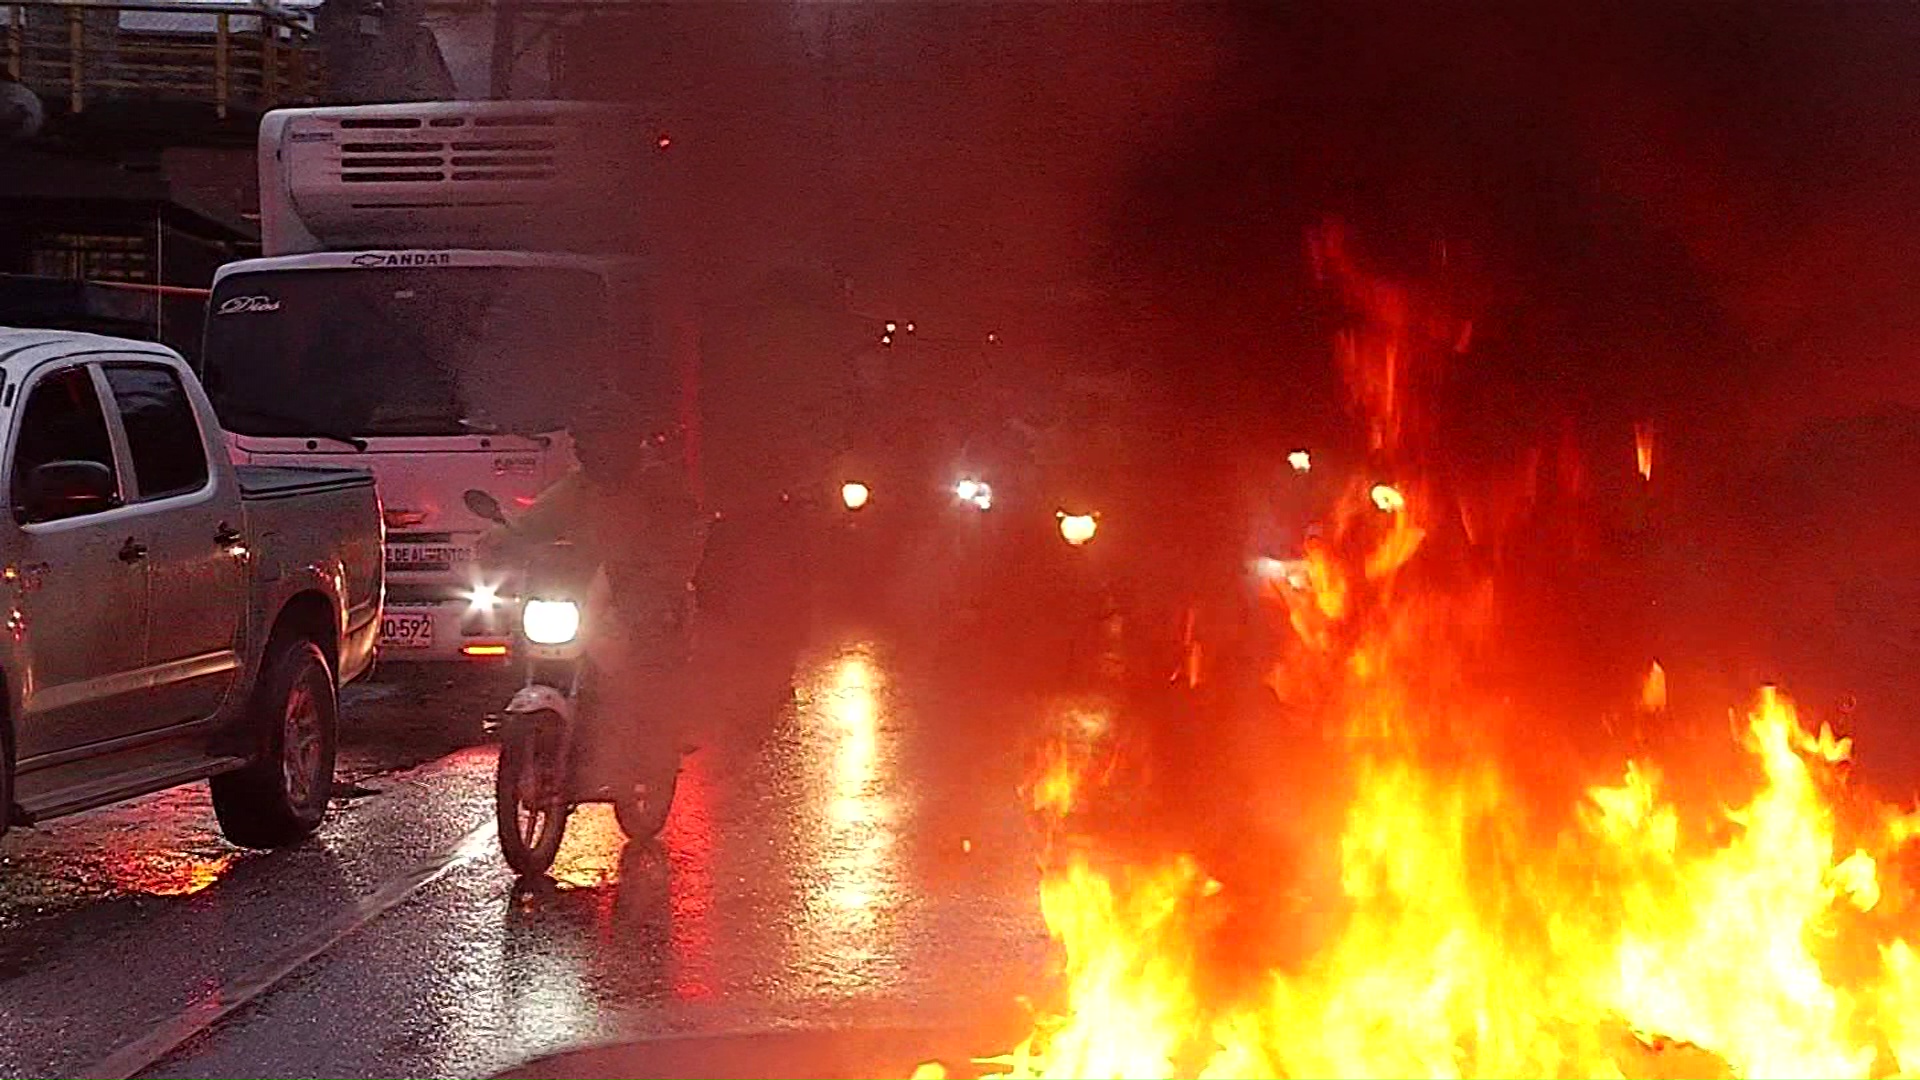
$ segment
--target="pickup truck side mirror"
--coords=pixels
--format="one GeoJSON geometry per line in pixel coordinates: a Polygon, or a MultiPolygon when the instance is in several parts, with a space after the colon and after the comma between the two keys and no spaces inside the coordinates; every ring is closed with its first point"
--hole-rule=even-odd
{"type": "Polygon", "coordinates": [[[468,489],[463,496],[463,502],[469,511],[480,518],[500,524],[506,524],[504,512],[496,499],[488,493],[479,489],[468,489]]]}
{"type": "Polygon", "coordinates": [[[34,468],[28,475],[22,504],[15,509],[23,524],[61,520],[111,509],[119,505],[119,497],[113,473],[107,466],[93,461],[66,460],[44,463],[34,468]]]}

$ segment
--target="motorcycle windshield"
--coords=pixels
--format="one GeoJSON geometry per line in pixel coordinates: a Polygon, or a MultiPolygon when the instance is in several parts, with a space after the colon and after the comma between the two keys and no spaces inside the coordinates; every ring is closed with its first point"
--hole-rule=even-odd
{"type": "Polygon", "coordinates": [[[548,546],[537,553],[529,567],[525,590],[527,598],[585,602],[599,563],[583,549],[573,544],[562,543],[548,546]]]}

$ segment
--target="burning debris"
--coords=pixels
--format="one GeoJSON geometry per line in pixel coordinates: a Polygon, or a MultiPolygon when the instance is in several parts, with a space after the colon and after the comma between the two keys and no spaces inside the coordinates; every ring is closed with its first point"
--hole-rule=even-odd
{"type": "MultiPolygon", "coordinates": [[[[1920,917],[1899,863],[1920,821],[1848,786],[1849,740],[1805,722],[1785,695],[1763,688],[1735,731],[1736,765],[1715,773],[1620,747],[1599,774],[1560,746],[1577,718],[1536,716],[1497,678],[1529,644],[1502,616],[1517,601],[1489,530],[1463,527],[1471,494],[1424,466],[1439,459],[1415,390],[1460,339],[1404,289],[1361,272],[1335,232],[1320,238],[1317,263],[1363,318],[1340,342],[1340,358],[1382,466],[1394,477],[1392,514],[1371,482],[1355,482],[1333,527],[1308,550],[1308,589],[1275,591],[1273,617],[1291,631],[1272,684],[1333,751],[1324,790],[1279,790],[1248,814],[1295,815],[1322,799],[1336,822],[1304,857],[1271,858],[1264,880],[1216,874],[1192,852],[1152,853],[1092,836],[1052,845],[1041,889],[1043,914],[1063,958],[1062,994],[1013,1053],[974,1064],[990,1074],[1020,1077],[1483,1076],[1887,1076],[1920,1074],[1920,917]]],[[[1060,751],[1030,791],[1036,807],[1057,820],[1122,772],[1094,773],[1092,759],[1060,751]]],[[[1667,671],[1656,663],[1620,703],[1652,722],[1667,714],[1667,671]]],[[[1637,435],[1639,475],[1651,476],[1651,433],[1637,435]]]]}

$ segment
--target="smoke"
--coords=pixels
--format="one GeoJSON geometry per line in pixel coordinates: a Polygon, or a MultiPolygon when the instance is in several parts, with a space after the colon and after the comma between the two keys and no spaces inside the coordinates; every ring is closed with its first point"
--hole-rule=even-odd
{"type": "MultiPolygon", "coordinates": [[[[1795,520],[1874,540],[1873,575],[1920,578],[1919,527],[1867,527],[1875,514],[1906,524],[1920,500],[1882,500],[1920,407],[1920,310],[1906,300],[1920,260],[1920,162],[1912,122],[1920,92],[1905,63],[1920,46],[1920,15],[1896,5],[1615,4],[1557,12],[1505,4],[1360,5],[655,5],[570,50],[576,80],[592,94],[645,102],[671,137],[672,183],[655,192],[694,290],[721,294],[782,265],[801,265],[851,281],[855,308],[960,339],[997,331],[1038,393],[1080,368],[1128,370],[1160,404],[1157,430],[1135,441],[1195,477],[1220,475],[1282,447],[1351,441],[1356,434],[1331,354],[1344,314],[1312,280],[1304,240],[1311,226],[1337,215],[1398,279],[1420,282],[1473,328],[1470,351],[1450,366],[1438,417],[1460,459],[1496,464],[1544,447],[1602,492],[1633,492],[1633,425],[1660,432],[1656,485],[1664,501],[1663,582],[1683,586],[1708,635],[1834,608],[1836,596],[1792,592],[1826,574],[1769,497],[1810,461],[1832,482],[1795,503],[1795,520]],[[1848,469],[1827,468],[1829,439],[1796,436],[1884,409],[1878,451],[1846,439],[1848,469]]],[[[1741,674],[1784,673],[1788,645],[1744,635],[1741,674]]]]}
{"type": "Polygon", "coordinates": [[[930,331],[1068,346],[1053,334],[1072,298],[1118,184],[1130,164],[1159,151],[1166,126],[1195,107],[1190,95],[1212,75],[1219,49],[1212,11],[1169,6],[1021,5],[756,4],[752,5],[656,5],[572,48],[577,82],[586,92],[644,103],[671,134],[676,168],[675,212],[706,288],[721,291],[780,265],[828,266],[852,279],[859,307],[915,320],[930,331]]]}
{"type": "Polygon", "coordinates": [[[1915,271],[1919,176],[1911,121],[1920,92],[1901,73],[1920,33],[1914,12],[1882,7],[1783,10],[1771,5],[1617,5],[1559,13],[1485,5],[1364,5],[1248,10],[1217,40],[1231,50],[1174,143],[1134,164],[1127,196],[1110,208],[1112,256],[1127,311],[1147,311],[1159,367],[1212,406],[1239,399],[1286,410],[1286,397],[1330,398],[1324,326],[1302,269],[1300,236],[1322,214],[1337,213],[1424,278],[1444,280],[1476,320],[1476,360],[1462,375],[1462,405],[1548,427],[1571,414],[1596,427],[1651,417],[1710,457],[1760,445],[1819,416],[1849,415],[1888,401],[1915,403],[1920,379],[1906,363],[1920,319],[1902,299],[1915,271]],[[1305,382],[1312,394],[1249,396],[1248,390],[1305,382]]]}

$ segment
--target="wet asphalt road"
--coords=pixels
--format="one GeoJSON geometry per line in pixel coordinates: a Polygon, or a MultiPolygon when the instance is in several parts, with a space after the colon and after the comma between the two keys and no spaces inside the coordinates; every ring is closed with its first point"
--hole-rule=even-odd
{"type": "Polygon", "coordinates": [[[1024,745],[1064,699],[1039,690],[991,690],[975,673],[915,659],[880,635],[841,630],[820,632],[792,707],[700,734],[701,749],[687,760],[674,813],[659,843],[628,845],[604,808],[584,808],[574,819],[550,883],[515,883],[491,840],[492,747],[481,743],[477,719],[498,694],[497,686],[382,680],[352,691],[335,813],[312,841],[276,854],[239,851],[218,838],[202,785],[9,834],[0,853],[0,1075],[303,1076],[483,1075],[574,1044],[666,1034],[825,1024],[974,1024],[1004,1017],[1015,995],[1032,987],[1046,952],[1035,892],[1034,847],[1017,799],[1024,745]]]}

